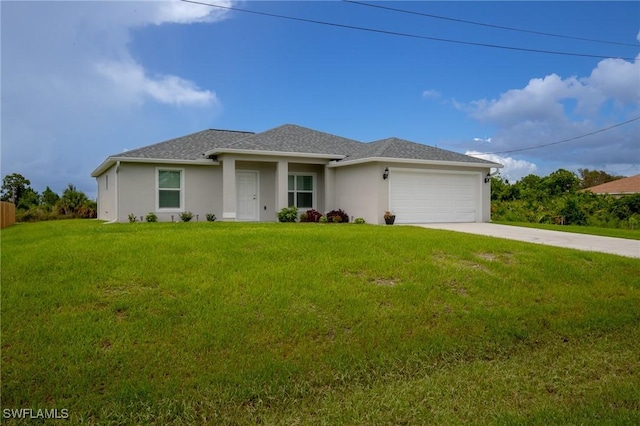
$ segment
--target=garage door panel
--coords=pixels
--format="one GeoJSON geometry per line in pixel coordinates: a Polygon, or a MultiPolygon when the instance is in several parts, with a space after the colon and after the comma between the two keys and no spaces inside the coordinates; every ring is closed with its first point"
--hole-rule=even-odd
{"type": "Polygon", "coordinates": [[[397,223],[471,222],[476,222],[479,192],[478,183],[478,176],[474,174],[425,172],[414,171],[410,172],[399,171],[395,170],[390,179],[390,205],[395,214],[397,223]]]}

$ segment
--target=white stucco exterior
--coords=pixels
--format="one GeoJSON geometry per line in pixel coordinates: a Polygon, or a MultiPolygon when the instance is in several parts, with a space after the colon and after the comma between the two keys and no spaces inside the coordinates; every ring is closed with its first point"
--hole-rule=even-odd
{"type": "MultiPolygon", "coordinates": [[[[179,221],[181,212],[192,212],[195,220],[204,221],[209,213],[215,214],[218,220],[277,221],[276,214],[293,199],[305,206],[309,203],[322,214],[335,209],[343,209],[352,219],[360,217],[373,224],[384,223],[383,215],[395,202],[404,212],[403,223],[414,217],[427,218],[430,210],[434,210],[432,218],[445,219],[451,206],[465,204],[464,209],[452,210],[459,221],[490,222],[490,181],[487,177],[492,169],[501,165],[434,148],[392,138],[369,144],[345,139],[292,125],[285,125],[260,134],[236,133],[232,131],[205,131],[139,149],[133,152],[107,158],[92,174],[98,184],[98,218],[110,222],[127,222],[130,214],[140,220],[150,213],[155,213],[160,221],[179,221]],[[205,148],[219,135],[233,139],[226,148],[205,148]],[[307,144],[308,149],[320,153],[292,152],[299,144],[307,144]],[[447,192],[456,192],[458,187],[460,196],[448,203],[447,192]],[[409,186],[413,192],[428,188],[417,195],[414,209],[409,186]],[[300,179],[305,188],[289,188],[300,179]],[[369,145],[373,148],[370,155],[362,155],[369,145]],[[234,143],[236,137],[245,142],[241,147],[234,143]],[[356,153],[350,156],[342,147],[356,153]],[[383,178],[385,170],[389,171],[388,179],[383,178]],[[437,195],[432,202],[429,194],[437,195]],[[444,206],[440,210],[431,207],[444,206]]],[[[306,208],[299,208],[299,213],[305,212],[306,208]]]]}
{"type": "Polygon", "coordinates": [[[490,168],[428,165],[409,165],[405,163],[385,162],[371,162],[333,168],[326,159],[316,164],[301,163],[301,158],[282,157],[258,158],[236,155],[232,158],[224,157],[217,164],[203,165],[191,165],[179,164],[120,162],[97,177],[99,220],[127,222],[129,214],[134,214],[139,220],[151,212],[155,213],[160,221],[179,221],[180,212],[189,211],[198,216],[198,220],[204,221],[207,213],[214,213],[219,220],[236,220],[237,190],[235,183],[237,171],[255,171],[259,177],[256,198],[258,205],[258,221],[276,221],[276,212],[286,205],[287,195],[287,175],[295,173],[306,173],[314,176],[314,208],[322,213],[338,208],[344,210],[351,218],[362,217],[369,223],[384,223],[382,215],[390,208],[389,185],[395,171],[403,170],[445,172],[463,172],[477,176],[480,205],[477,221],[482,222],[490,221],[490,183],[485,183],[484,178],[489,172],[490,168]],[[158,207],[158,187],[157,178],[159,170],[176,170],[182,173],[183,184],[181,206],[177,209],[164,209],[158,207]],[[390,169],[390,178],[386,180],[382,178],[385,168],[390,169]],[[225,170],[225,161],[229,166],[225,170]]]}

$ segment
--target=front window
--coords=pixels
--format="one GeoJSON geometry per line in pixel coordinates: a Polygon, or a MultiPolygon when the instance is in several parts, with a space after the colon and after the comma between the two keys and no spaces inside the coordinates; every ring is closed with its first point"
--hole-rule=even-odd
{"type": "Polygon", "coordinates": [[[313,175],[305,174],[292,174],[288,176],[288,206],[295,206],[299,209],[310,209],[314,208],[315,190],[315,180],[313,175]]]}
{"type": "Polygon", "coordinates": [[[165,209],[180,210],[182,207],[182,202],[183,188],[182,179],[183,171],[174,169],[166,170],[158,169],[158,190],[157,194],[158,198],[158,209],[165,209]]]}

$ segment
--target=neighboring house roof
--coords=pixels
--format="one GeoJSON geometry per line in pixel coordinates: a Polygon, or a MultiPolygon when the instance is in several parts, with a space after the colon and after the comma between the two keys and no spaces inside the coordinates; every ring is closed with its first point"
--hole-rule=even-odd
{"type": "Polygon", "coordinates": [[[309,157],[331,159],[334,167],[370,161],[393,160],[404,162],[429,163],[442,163],[496,167],[503,167],[500,164],[442,149],[396,138],[389,138],[369,143],[365,143],[291,124],[287,124],[259,133],[210,129],[110,156],[92,172],[92,176],[97,177],[119,161],[132,162],[149,162],[183,164],[211,164],[211,158],[216,155],[226,153],[286,154],[309,157]]]}
{"type": "Polygon", "coordinates": [[[586,191],[590,191],[597,194],[602,194],[606,193],[616,195],[640,193],[640,174],[633,176],[624,178],[587,188],[586,191]]]}

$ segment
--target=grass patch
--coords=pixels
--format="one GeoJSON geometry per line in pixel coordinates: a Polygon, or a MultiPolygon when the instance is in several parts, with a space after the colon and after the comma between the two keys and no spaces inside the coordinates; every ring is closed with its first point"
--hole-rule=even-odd
{"type": "Polygon", "coordinates": [[[464,424],[602,424],[636,424],[640,422],[640,262],[636,259],[414,227],[301,224],[176,223],[102,225],[94,220],[21,224],[2,230],[2,408],[67,408],[73,423],[104,424],[464,424]]]}
{"type": "Polygon", "coordinates": [[[493,221],[493,223],[523,227],[552,230],[558,231],[593,235],[628,239],[640,240],[640,229],[603,228],[587,226],[571,225],[562,225],[546,224],[523,222],[493,221]]]}

